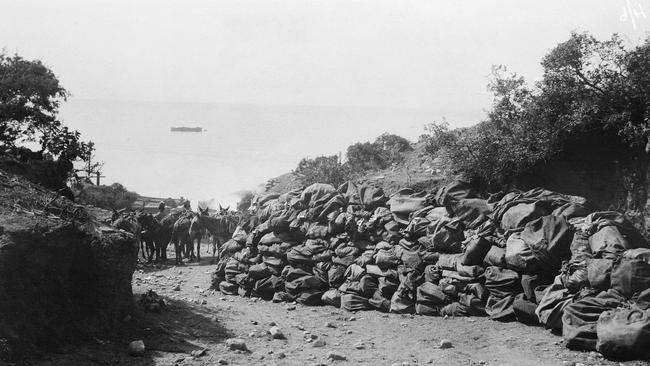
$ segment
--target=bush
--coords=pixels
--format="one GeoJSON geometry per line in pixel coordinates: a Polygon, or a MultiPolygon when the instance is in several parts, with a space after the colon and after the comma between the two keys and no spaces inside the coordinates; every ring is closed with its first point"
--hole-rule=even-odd
{"type": "Polygon", "coordinates": [[[397,135],[384,133],[373,142],[357,143],[349,146],[346,153],[347,164],[352,172],[361,172],[384,169],[393,164],[398,163],[403,160],[403,153],[412,150],[412,146],[408,140],[397,135]]]}
{"type": "Polygon", "coordinates": [[[326,183],[338,186],[349,179],[349,173],[347,166],[340,164],[338,157],[335,155],[330,156],[321,156],[313,159],[305,158],[300,161],[295,171],[295,173],[299,174],[304,185],[309,185],[315,183],[326,183]]]}
{"type": "Polygon", "coordinates": [[[115,183],[109,186],[102,185],[98,186],[89,184],[79,185],[75,186],[76,194],[75,194],[80,203],[94,206],[110,210],[113,209],[117,210],[125,208],[131,208],[135,201],[138,199],[139,195],[135,192],[129,191],[122,185],[118,183],[115,183]]]}

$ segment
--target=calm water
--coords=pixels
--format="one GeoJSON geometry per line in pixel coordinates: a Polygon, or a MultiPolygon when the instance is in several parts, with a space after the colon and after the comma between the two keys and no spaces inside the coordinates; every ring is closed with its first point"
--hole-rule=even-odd
{"type": "Polygon", "coordinates": [[[95,142],[97,159],[104,162],[104,183],[120,182],[130,189],[145,195],[167,197],[187,196],[193,201],[213,199],[226,205],[238,202],[238,191],[258,188],[269,179],[294,169],[301,158],[345,152],[346,147],[355,142],[372,140],[383,132],[395,133],[413,140],[423,133],[425,124],[440,119],[443,115],[452,121],[478,119],[482,113],[458,111],[436,111],[421,109],[407,109],[312,107],[130,102],[76,100],[72,99],[62,106],[60,115],[66,124],[80,131],[84,138],[95,142]],[[170,133],[171,126],[200,126],[208,131],[201,133],[170,133]]]}

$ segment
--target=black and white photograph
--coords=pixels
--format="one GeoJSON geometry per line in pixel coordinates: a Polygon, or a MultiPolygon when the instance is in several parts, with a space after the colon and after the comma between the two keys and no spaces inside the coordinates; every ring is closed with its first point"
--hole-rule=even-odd
{"type": "Polygon", "coordinates": [[[0,366],[209,366],[213,365],[406,366],[429,365],[510,366],[642,366],[650,363],[650,0],[185,0],[0,0],[0,366]]]}

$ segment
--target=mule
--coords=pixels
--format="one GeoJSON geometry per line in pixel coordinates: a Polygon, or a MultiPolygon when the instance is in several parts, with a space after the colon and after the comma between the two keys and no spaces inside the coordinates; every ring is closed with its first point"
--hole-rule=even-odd
{"type": "Polygon", "coordinates": [[[160,242],[160,246],[161,260],[163,263],[167,261],[167,248],[172,242],[175,224],[181,217],[188,214],[189,210],[182,208],[178,209],[174,209],[164,217],[161,219],[159,219],[160,225],[159,238],[160,242]]]}
{"type": "MultiPolygon", "coordinates": [[[[197,224],[199,224],[207,230],[212,236],[212,263],[214,263],[216,257],[220,246],[231,238],[238,225],[238,220],[235,215],[228,213],[227,209],[222,209],[219,214],[215,216],[199,215],[197,216],[197,224]]],[[[200,252],[200,247],[197,247],[197,252],[200,252]]]]}
{"type": "Polygon", "coordinates": [[[138,216],[138,220],[142,227],[142,231],[141,240],[145,243],[145,247],[148,255],[147,262],[150,263],[153,261],[157,262],[161,262],[163,257],[162,252],[165,242],[162,236],[162,226],[155,216],[149,213],[138,216]]]}
{"type": "Polygon", "coordinates": [[[191,222],[194,215],[192,211],[187,210],[173,223],[170,241],[174,246],[175,252],[175,262],[178,266],[183,264],[182,259],[183,255],[187,256],[186,248],[190,245],[190,234],[189,236],[191,222]]]}
{"type": "Polygon", "coordinates": [[[209,216],[209,208],[204,209],[204,210],[199,207],[199,212],[194,215],[190,224],[189,231],[189,246],[185,249],[189,250],[189,254],[190,260],[196,259],[199,263],[201,260],[200,252],[201,241],[203,237],[206,233],[206,229],[201,223],[199,217],[202,216],[209,216]],[[196,241],[196,257],[194,251],[194,244],[196,241]]]}

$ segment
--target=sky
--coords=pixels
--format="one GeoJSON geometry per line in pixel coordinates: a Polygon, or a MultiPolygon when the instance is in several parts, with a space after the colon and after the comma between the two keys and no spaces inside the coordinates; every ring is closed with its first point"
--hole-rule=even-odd
{"type": "Polygon", "coordinates": [[[295,105],[427,107],[431,109],[446,106],[485,109],[491,100],[485,88],[491,65],[502,64],[532,80],[540,76],[540,58],[573,30],[586,30],[601,38],[619,32],[632,42],[638,42],[650,30],[650,0],[512,1],[451,1],[313,0],[211,1],[58,1],[0,0],[0,41],[7,51],[45,60],[76,98],[159,101],[177,101],[295,105]],[[622,19],[624,7],[636,10],[638,15],[622,19]]]}
{"type": "MultiPolygon", "coordinates": [[[[359,124],[343,137],[339,134],[323,135],[323,141],[288,146],[273,167],[245,173],[246,190],[253,181],[260,182],[293,168],[301,157],[337,153],[353,142],[367,140],[378,131],[403,131],[406,137],[416,138],[425,119],[430,122],[445,115],[452,126],[470,125],[483,119],[493,99],[486,88],[492,65],[503,64],[532,82],[541,76],[540,59],[557,44],[567,39],[572,31],[587,31],[604,40],[617,31],[630,46],[641,43],[650,33],[650,0],[496,1],[324,0],[198,1],[58,1],[0,0],[0,47],[29,59],[40,59],[53,70],[72,95],[69,104],[73,106],[92,101],[65,115],[67,122],[93,140],[104,142],[96,152],[105,162],[109,178],[136,189],[151,189],[128,171],[115,168],[130,158],[107,148],[127,144],[118,132],[102,129],[102,121],[110,120],[111,111],[140,102],[137,116],[156,115],[143,110],[147,105],[200,104],[208,111],[207,105],[318,106],[329,108],[282,112],[276,116],[308,116],[299,123],[308,131],[334,119],[359,124]],[[384,118],[379,127],[373,126],[372,113],[332,111],[345,106],[381,114],[383,110],[400,111],[413,116],[407,123],[396,118],[384,118]],[[99,100],[113,103],[90,110],[99,100]]],[[[246,136],[248,122],[231,123],[228,136],[246,136]]],[[[269,117],[266,126],[280,137],[287,137],[282,124],[269,117]]],[[[160,185],[155,194],[176,195],[177,190],[160,185]]],[[[121,122],[138,123],[133,112],[121,122]]],[[[292,131],[294,139],[312,137],[292,131]]],[[[142,166],[139,177],[148,172],[142,166]]],[[[174,154],[166,147],[158,149],[174,154]]]]}

